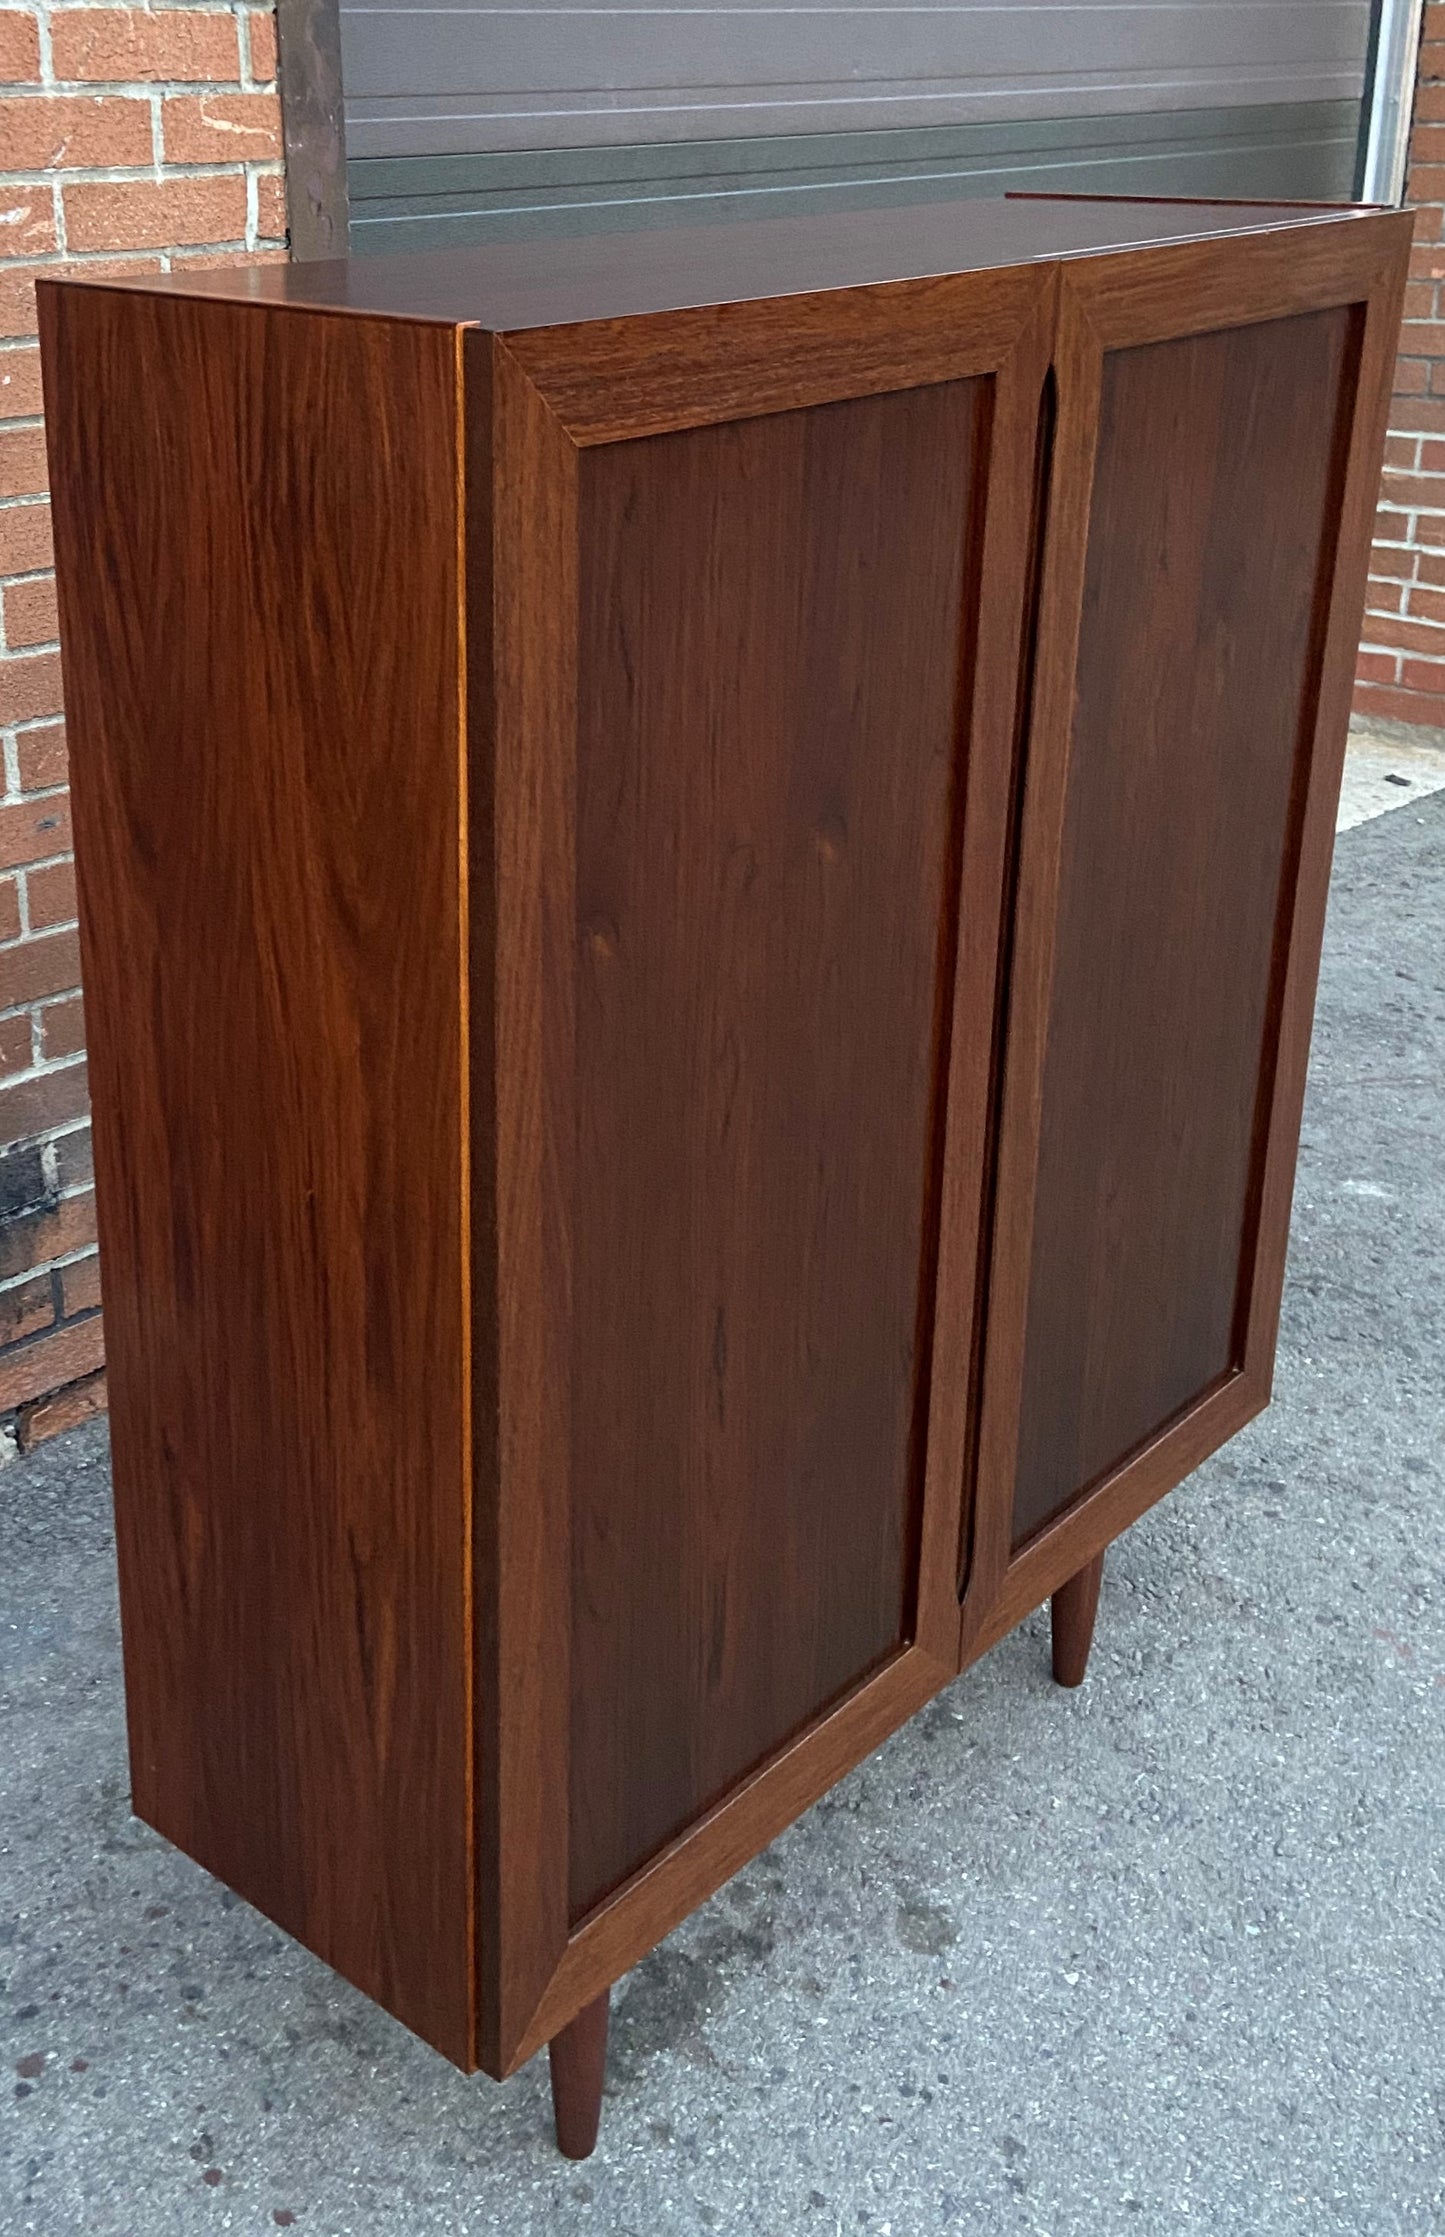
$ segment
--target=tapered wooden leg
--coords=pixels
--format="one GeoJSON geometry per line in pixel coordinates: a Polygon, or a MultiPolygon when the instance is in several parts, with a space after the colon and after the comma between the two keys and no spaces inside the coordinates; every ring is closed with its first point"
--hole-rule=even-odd
{"type": "Polygon", "coordinates": [[[610,1991],[606,1990],[585,2008],[548,2044],[557,2144],[563,2155],[574,2160],[586,2159],[593,2151],[597,2140],[605,2067],[610,1991]]]}
{"type": "Polygon", "coordinates": [[[1093,1636],[1105,1556],[1101,1553],[1054,1592],[1052,1600],[1052,1665],[1055,1682],[1064,1687],[1078,1687],[1085,1674],[1093,1636]]]}

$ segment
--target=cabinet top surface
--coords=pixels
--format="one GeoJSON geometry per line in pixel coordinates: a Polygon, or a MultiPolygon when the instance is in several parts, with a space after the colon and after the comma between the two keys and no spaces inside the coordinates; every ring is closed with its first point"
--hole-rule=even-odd
{"type": "Polygon", "coordinates": [[[880,209],[709,226],[682,224],[646,231],[505,243],[448,251],[85,282],[71,277],[46,284],[85,285],[437,322],[507,331],[970,272],[1312,224],[1356,222],[1375,213],[1361,205],[1315,205],[1021,196],[895,205],[880,209]]]}

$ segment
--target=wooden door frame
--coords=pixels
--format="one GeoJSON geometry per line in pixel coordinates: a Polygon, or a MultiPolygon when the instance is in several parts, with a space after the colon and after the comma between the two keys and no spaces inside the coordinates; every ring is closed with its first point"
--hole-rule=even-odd
{"type": "Polygon", "coordinates": [[[1033,523],[1036,425],[1054,324],[1058,266],[1049,264],[464,339],[468,418],[480,429],[468,477],[468,606],[472,791],[472,1110],[495,1137],[473,1136],[477,1202],[473,1318],[478,1337],[475,1400],[477,1727],[479,2063],[498,2076],[513,2070],[956,1674],[958,1637],[957,1566],[985,1158],[992,1088],[996,958],[1008,838],[1023,600],[1033,523]],[[921,1539],[914,1637],[764,1762],[575,1926],[568,1919],[570,1197],[579,453],[588,446],[981,375],[993,381],[972,700],[959,710],[957,765],[962,774],[961,913],[949,1046],[921,1539]]]}
{"type": "Polygon", "coordinates": [[[982,1654],[1268,1403],[1337,802],[1411,226],[1409,213],[1394,213],[1069,262],[1063,266],[1055,359],[1058,404],[1017,884],[1017,924],[1010,988],[975,1477],[962,1563],[960,1668],[982,1654]],[[1322,567],[1312,680],[1313,715],[1301,729],[1265,1042],[1274,1071],[1261,1099],[1254,1155],[1255,1214],[1240,1259],[1249,1268],[1238,1363],[1016,1551],[1011,1537],[1042,1096],[1092,486],[1105,352],[1342,306],[1359,308],[1352,404],[1341,448],[1342,500],[1331,565],[1322,567]]]}

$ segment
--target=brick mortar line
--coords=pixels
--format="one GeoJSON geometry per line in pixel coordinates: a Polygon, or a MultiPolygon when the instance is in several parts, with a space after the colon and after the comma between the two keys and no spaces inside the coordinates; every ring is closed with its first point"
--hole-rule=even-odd
{"type": "MultiPolygon", "coordinates": [[[[142,165],[81,166],[25,172],[0,170],[0,192],[15,188],[52,188],[59,194],[72,185],[170,185],[197,179],[229,179],[269,167],[279,171],[284,167],[282,154],[238,156],[209,163],[163,160],[160,164],[142,165]]],[[[42,261],[42,258],[0,257],[0,266],[11,267],[42,261]]],[[[85,253],[116,253],[108,250],[85,253]]],[[[57,252],[42,252],[46,257],[57,252]]]]}
{"type": "MultiPolygon", "coordinates": [[[[97,1254],[97,1245],[92,1243],[74,1251],[40,1261],[22,1273],[0,1279],[0,1296],[52,1271],[61,1270],[97,1254]]],[[[0,1356],[7,1360],[25,1343],[37,1344],[63,1327],[73,1326],[83,1318],[97,1316],[98,1308],[86,1308],[82,1314],[59,1317],[52,1327],[37,1331],[8,1345],[0,1345],[0,1356]]]]}
{"type": "MultiPolygon", "coordinates": [[[[69,1067],[78,1059],[74,1056],[33,1060],[30,1066],[4,1076],[4,1085],[28,1084],[38,1079],[46,1078],[69,1067]]],[[[7,1015],[25,1014],[21,1008],[7,1015]]],[[[79,990],[69,990],[72,995],[79,990]]]]}

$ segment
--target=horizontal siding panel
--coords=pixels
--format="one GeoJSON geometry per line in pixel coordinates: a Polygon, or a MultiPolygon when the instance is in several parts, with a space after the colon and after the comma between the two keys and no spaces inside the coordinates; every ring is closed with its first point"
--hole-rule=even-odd
{"type": "Polygon", "coordinates": [[[699,0],[665,8],[600,8],[360,5],[341,0],[348,147],[365,158],[1042,119],[1359,99],[1368,32],[1369,0],[1058,0],[1058,4],[828,5],[778,6],[764,0],[718,8],[699,0]]]}
{"type": "Polygon", "coordinates": [[[349,165],[353,250],[370,253],[457,247],[484,241],[786,215],[1031,189],[1090,192],[1245,195],[1269,199],[1347,199],[1352,191],[1359,105],[1349,101],[1036,122],[1015,126],[958,126],[899,131],[364,160],[349,165]]]}

